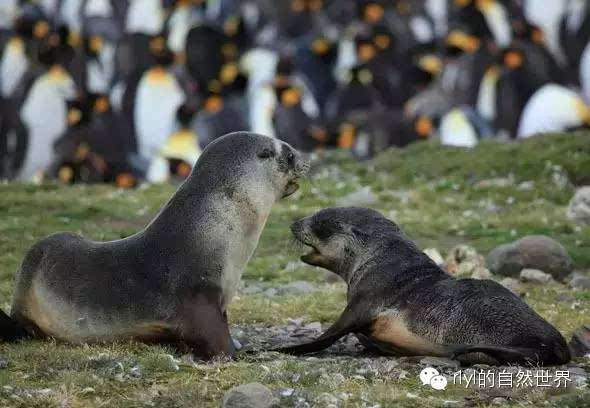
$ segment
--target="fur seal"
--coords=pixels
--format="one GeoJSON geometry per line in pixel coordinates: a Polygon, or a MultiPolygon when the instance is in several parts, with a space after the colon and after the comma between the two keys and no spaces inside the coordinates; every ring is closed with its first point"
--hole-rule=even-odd
{"type": "Polygon", "coordinates": [[[299,152],[287,144],[272,138],[248,132],[237,132],[222,137],[210,144],[200,157],[191,174],[151,223],[143,230],[125,239],[109,242],[91,242],[71,233],[58,233],[42,240],[33,246],[26,255],[17,278],[10,320],[4,315],[0,316],[0,338],[5,340],[21,336],[23,328],[28,335],[40,338],[51,337],[74,343],[108,342],[132,339],[139,341],[187,345],[196,357],[206,359],[221,355],[232,356],[235,350],[227,325],[227,308],[236,290],[243,270],[257,245],[261,233],[275,201],[292,194],[298,189],[297,181],[309,169],[299,152]]]}
{"type": "Polygon", "coordinates": [[[295,239],[314,249],[301,259],[308,264],[325,268],[340,275],[348,284],[347,307],[337,321],[314,342],[278,349],[289,354],[300,354],[320,351],[348,333],[354,333],[365,343],[384,353],[400,355],[428,355],[458,358],[464,362],[508,363],[529,362],[551,365],[565,364],[570,360],[570,352],[561,334],[516,296],[499,284],[490,280],[456,279],[445,273],[402,233],[397,225],[374,210],[356,208],[324,209],[310,217],[295,222],[291,228],[295,239]]]}

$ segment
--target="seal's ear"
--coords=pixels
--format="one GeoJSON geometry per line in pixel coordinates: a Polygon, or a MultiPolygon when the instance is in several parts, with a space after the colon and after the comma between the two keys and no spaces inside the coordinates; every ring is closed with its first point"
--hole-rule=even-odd
{"type": "Polygon", "coordinates": [[[275,156],[275,151],[269,148],[266,148],[264,149],[258,153],[258,157],[262,159],[264,159],[271,158],[275,156]]]}

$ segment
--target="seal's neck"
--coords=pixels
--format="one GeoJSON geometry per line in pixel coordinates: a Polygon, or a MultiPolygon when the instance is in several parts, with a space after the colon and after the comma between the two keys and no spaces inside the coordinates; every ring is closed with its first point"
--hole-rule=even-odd
{"type": "Polygon", "coordinates": [[[401,291],[405,287],[425,280],[436,279],[444,279],[450,277],[412,242],[403,235],[396,235],[385,239],[361,256],[356,258],[352,268],[343,275],[348,285],[349,293],[361,280],[369,278],[374,281],[391,282],[395,282],[395,288],[401,291]]]}

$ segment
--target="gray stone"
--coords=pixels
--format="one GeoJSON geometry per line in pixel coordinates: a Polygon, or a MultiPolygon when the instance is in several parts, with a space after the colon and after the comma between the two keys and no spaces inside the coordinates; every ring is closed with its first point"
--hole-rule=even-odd
{"type": "Polygon", "coordinates": [[[445,260],[443,267],[444,270],[451,275],[459,277],[470,277],[478,268],[485,268],[485,260],[474,248],[467,245],[459,245],[450,250],[445,260]]]}
{"type": "Polygon", "coordinates": [[[475,189],[486,189],[492,187],[501,187],[499,188],[511,186],[514,184],[514,179],[511,177],[507,178],[496,178],[492,179],[482,180],[478,182],[474,185],[475,189]]]}
{"type": "Polygon", "coordinates": [[[511,278],[503,278],[499,283],[519,297],[522,296],[523,291],[520,283],[518,280],[511,278]]]}
{"type": "Polygon", "coordinates": [[[492,274],[487,268],[481,267],[477,267],[473,272],[471,276],[472,279],[476,279],[480,280],[491,279],[493,275],[492,274]]]}
{"type": "Polygon", "coordinates": [[[575,273],[572,279],[569,284],[572,289],[579,290],[590,290],[590,277],[587,276],[579,273],[575,273]]]}
{"type": "Polygon", "coordinates": [[[576,222],[584,224],[590,224],[590,186],[584,186],[576,191],[575,195],[571,200],[568,206],[567,213],[568,218],[569,218],[576,222]]]}
{"type": "Polygon", "coordinates": [[[257,294],[263,292],[263,288],[255,284],[249,283],[248,283],[239,291],[244,294],[257,294]]]}
{"type": "Polygon", "coordinates": [[[447,358],[439,357],[426,357],[420,360],[420,364],[430,367],[452,368],[457,369],[460,365],[458,361],[447,358]]]}
{"type": "Polygon", "coordinates": [[[428,248],[423,251],[433,262],[439,266],[440,266],[444,264],[444,259],[438,250],[439,249],[433,248],[428,248]]]}
{"type": "Polygon", "coordinates": [[[278,292],[277,289],[273,288],[269,288],[264,291],[264,295],[268,297],[272,297],[276,296],[278,292]]]}
{"type": "Polygon", "coordinates": [[[337,205],[342,207],[355,206],[360,206],[358,207],[366,206],[370,206],[378,201],[378,196],[373,193],[370,187],[364,187],[346,196],[341,198],[337,201],[337,205]]]}
{"type": "Polygon", "coordinates": [[[331,394],[327,393],[323,393],[318,396],[318,397],[315,402],[316,403],[318,407],[323,407],[328,408],[337,407],[339,403],[339,402],[338,398],[331,394]]]}
{"type": "Polygon", "coordinates": [[[263,385],[258,383],[251,383],[234,387],[225,393],[223,400],[223,408],[269,408],[276,404],[277,402],[270,389],[263,385]]]}
{"type": "Polygon", "coordinates": [[[309,282],[305,281],[296,281],[281,286],[277,288],[277,295],[294,295],[305,294],[319,290],[316,286],[309,282]]]}
{"type": "Polygon", "coordinates": [[[5,357],[0,355],[0,369],[3,369],[8,368],[9,364],[9,362],[5,357]]]}
{"type": "Polygon", "coordinates": [[[141,378],[142,376],[142,371],[140,366],[135,366],[130,369],[130,376],[136,378],[141,378]]]}
{"type": "Polygon", "coordinates": [[[573,357],[582,357],[586,355],[590,354],[590,325],[586,325],[588,326],[583,326],[574,333],[571,340],[569,344],[570,349],[572,353],[573,357]]]}
{"type": "Polygon", "coordinates": [[[545,284],[550,282],[553,280],[551,275],[547,274],[542,271],[534,269],[523,269],[520,274],[520,279],[525,282],[541,284],[545,284]]]}
{"type": "Polygon", "coordinates": [[[563,246],[556,241],[546,236],[527,236],[512,243],[502,245],[496,248],[488,255],[487,264],[492,273],[510,277],[518,277],[520,273],[523,269],[537,269],[549,274],[555,279],[561,281],[573,270],[573,261],[563,246]]]}
{"type": "Polygon", "coordinates": [[[320,376],[319,381],[320,384],[325,385],[331,388],[334,388],[345,382],[345,376],[340,373],[331,373],[329,374],[325,373],[320,376]]]}

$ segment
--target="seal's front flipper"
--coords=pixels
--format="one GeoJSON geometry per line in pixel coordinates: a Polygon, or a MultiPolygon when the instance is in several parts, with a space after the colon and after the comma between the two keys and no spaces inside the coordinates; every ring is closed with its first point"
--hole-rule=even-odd
{"type": "Polygon", "coordinates": [[[308,343],[270,350],[288,354],[298,355],[317,352],[321,351],[330,346],[345,335],[358,330],[362,330],[366,324],[353,310],[349,305],[337,321],[317,339],[309,343],[308,343]]]}
{"type": "Polygon", "coordinates": [[[3,341],[10,342],[15,341],[28,336],[28,334],[24,328],[2,311],[0,309],[0,340],[3,341]]]}

